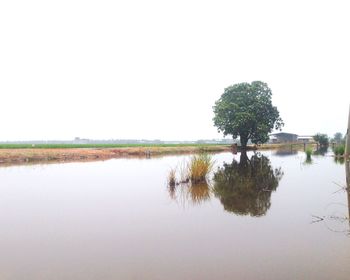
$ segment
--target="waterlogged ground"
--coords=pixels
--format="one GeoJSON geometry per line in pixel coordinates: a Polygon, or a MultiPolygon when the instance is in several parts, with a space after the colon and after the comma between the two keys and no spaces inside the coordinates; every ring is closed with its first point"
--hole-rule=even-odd
{"type": "Polygon", "coordinates": [[[263,152],[258,154],[248,153],[246,157],[227,153],[215,155],[215,170],[210,185],[167,187],[166,180],[168,170],[182,162],[189,156],[170,156],[154,159],[117,159],[101,162],[59,164],[0,168],[0,280],[32,280],[146,279],[346,279],[350,279],[350,246],[347,193],[344,189],[346,180],[344,164],[335,163],[333,158],[328,156],[314,156],[311,163],[306,163],[304,153],[272,152],[263,152]]]}

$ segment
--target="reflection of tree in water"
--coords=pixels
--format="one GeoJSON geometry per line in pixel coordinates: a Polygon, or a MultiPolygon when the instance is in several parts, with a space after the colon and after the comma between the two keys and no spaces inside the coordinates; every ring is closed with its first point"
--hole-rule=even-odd
{"type": "Polygon", "coordinates": [[[224,164],[222,168],[221,166],[214,175],[214,184],[213,191],[216,197],[218,197],[223,205],[225,210],[231,212],[241,215],[260,216],[264,216],[271,205],[270,199],[272,190],[275,191],[283,175],[281,168],[275,169],[272,168],[269,158],[256,152],[249,160],[246,153],[241,153],[240,161],[233,160],[232,164],[224,164]]]}
{"type": "Polygon", "coordinates": [[[274,155],[282,157],[285,156],[296,155],[298,154],[298,150],[288,149],[279,149],[275,151],[274,154],[274,155]]]}
{"type": "Polygon", "coordinates": [[[317,155],[326,156],[324,155],[328,152],[328,148],[327,146],[325,147],[323,146],[321,147],[312,153],[315,155],[317,155]]]}
{"type": "Polygon", "coordinates": [[[169,186],[168,188],[170,197],[174,200],[175,200],[182,205],[185,206],[187,202],[188,202],[194,205],[198,205],[208,200],[210,200],[211,196],[211,191],[209,185],[205,182],[198,184],[193,184],[189,183],[181,184],[174,186],[169,186]]]}

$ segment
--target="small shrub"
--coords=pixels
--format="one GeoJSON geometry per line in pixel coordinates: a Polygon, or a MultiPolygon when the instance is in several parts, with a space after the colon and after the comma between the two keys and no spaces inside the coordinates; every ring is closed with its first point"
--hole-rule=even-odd
{"type": "Polygon", "coordinates": [[[212,169],[213,165],[213,161],[211,156],[207,154],[202,154],[198,155],[193,155],[189,163],[189,176],[192,183],[197,183],[202,182],[206,180],[206,176],[209,174],[212,169]]]}

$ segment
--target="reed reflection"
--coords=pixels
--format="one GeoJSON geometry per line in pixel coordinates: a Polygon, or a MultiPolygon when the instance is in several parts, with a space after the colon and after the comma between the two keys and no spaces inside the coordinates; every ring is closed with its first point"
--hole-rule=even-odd
{"type": "Polygon", "coordinates": [[[233,160],[231,164],[225,164],[217,170],[214,175],[214,181],[213,192],[216,197],[219,198],[226,211],[241,215],[248,215],[256,217],[265,215],[271,204],[271,192],[276,190],[283,175],[281,168],[273,169],[270,162],[269,158],[259,153],[256,153],[249,159],[246,153],[241,153],[240,161],[233,160]]]}
{"type": "Polygon", "coordinates": [[[183,206],[185,206],[188,204],[194,205],[198,205],[203,203],[206,201],[210,200],[211,196],[211,189],[207,182],[201,182],[203,183],[193,184],[189,183],[183,184],[178,184],[173,186],[169,186],[168,189],[170,198],[176,201],[183,206]]]}

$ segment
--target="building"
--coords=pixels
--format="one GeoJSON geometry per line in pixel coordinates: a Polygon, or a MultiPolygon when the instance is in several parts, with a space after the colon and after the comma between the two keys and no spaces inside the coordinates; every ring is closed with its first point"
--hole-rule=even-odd
{"type": "Polygon", "coordinates": [[[298,138],[298,135],[296,134],[289,133],[283,132],[279,132],[281,133],[275,133],[270,135],[270,143],[282,143],[297,142],[298,138]]]}
{"type": "Polygon", "coordinates": [[[307,143],[314,142],[313,136],[298,136],[298,140],[297,141],[301,143],[307,143]]]}

